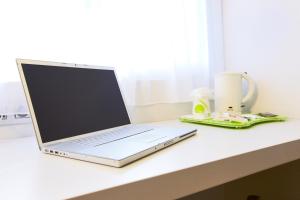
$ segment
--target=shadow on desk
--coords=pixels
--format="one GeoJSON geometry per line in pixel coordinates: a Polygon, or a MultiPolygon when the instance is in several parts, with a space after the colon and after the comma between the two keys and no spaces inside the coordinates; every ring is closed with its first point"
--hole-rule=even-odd
{"type": "Polygon", "coordinates": [[[181,200],[300,200],[300,159],[292,162],[257,173],[222,185],[197,193],[190,195],[180,199],[181,200]]]}

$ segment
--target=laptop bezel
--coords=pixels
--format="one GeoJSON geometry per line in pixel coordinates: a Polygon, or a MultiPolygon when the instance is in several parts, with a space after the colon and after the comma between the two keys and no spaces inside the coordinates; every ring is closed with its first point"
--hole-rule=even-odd
{"type": "Polygon", "coordinates": [[[21,59],[17,58],[16,60],[19,73],[22,85],[23,85],[23,90],[25,94],[28,107],[31,117],[35,133],[39,148],[41,150],[46,146],[61,142],[72,140],[79,138],[87,137],[94,134],[100,134],[109,131],[125,127],[132,124],[131,116],[129,112],[128,111],[128,107],[126,103],[126,99],[124,97],[124,93],[119,81],[117,72],[116,71],[114,67],[100,66],[94,65],[80,64],[60,62],[48,61],[35,60],[27,59],[21,59]],[[108,70],[112,70],[114,73],[116,77],[117,81],[121,94],[123,100],[125,105],[125,108],[129,118],[129,124],[121,126],[114,127],[109,129],[100,130],[95,132],[89,133],[83,133],[79,135],[67,138],[56,140],[49,142],[43,142],[41,136],[40,130],[39,127],[35,113],[27,84],[23,70],[22,65],[23,64],[29,64],[46,66],[63,67],[78,68],[91,69],[108,70]]]}

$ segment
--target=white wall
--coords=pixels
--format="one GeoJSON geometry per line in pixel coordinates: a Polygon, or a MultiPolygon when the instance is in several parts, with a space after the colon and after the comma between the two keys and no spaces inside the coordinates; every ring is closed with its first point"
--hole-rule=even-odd
{"type": "Polygon", "coordinates": [[[223,0],[224,36],[225,60],[225,66],[226,70],[235,71],[246,71],[256,80],[258,87],[258,98],[252,110],[253,112],[262,111],[269,111],[290,116],[300,117],[300,19],[300,1],[293,0],[223,0]]]}

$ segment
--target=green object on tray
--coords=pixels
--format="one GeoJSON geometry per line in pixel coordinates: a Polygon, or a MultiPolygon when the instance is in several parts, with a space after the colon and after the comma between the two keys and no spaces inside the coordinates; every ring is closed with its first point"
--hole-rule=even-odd
{"type": "Polygon", "coordinates": [[[274,122],[283,121],[287,120],[287,117],[283,116],[278,116],[278,115],[270,117],[263,117],[259,115],[251,115],[256,117],[254,118],[250,118],[246,121],[243,122],[235,121],[218,120],[213,118],[209,118],[201,119],[193,115],[184,115],[179,118],[179,120],[183,122],[194,123],[199,124],[216,126],[220,127],[231,128],[238,128],[236,129],[243,128],[247,128],[260,123],[270,122],[274,122]]]}

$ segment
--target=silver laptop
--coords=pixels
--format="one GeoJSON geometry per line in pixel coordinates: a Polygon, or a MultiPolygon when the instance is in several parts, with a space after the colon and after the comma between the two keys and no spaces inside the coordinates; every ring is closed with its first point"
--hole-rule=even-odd
{"type": "Polygon", "coordinates": [[[21,79],[31,115],[39,147],[42,152],[49,154],[82,160],[118,167],[120,167],[186,138],[195,134],[197,130],[181,126],[176,127],[156,126],[150,126],[146,124],[135,125],[131,123],[117,79],[114,68],[107,67],[91,66],[85,65],[18,59],[17,63],[21,79]]]}

